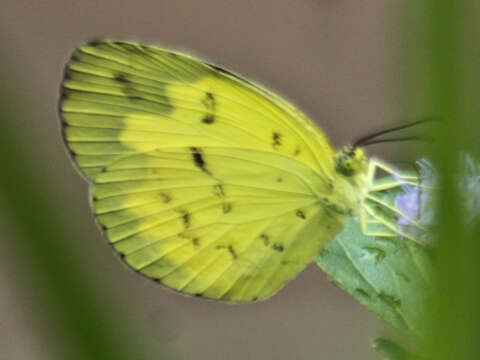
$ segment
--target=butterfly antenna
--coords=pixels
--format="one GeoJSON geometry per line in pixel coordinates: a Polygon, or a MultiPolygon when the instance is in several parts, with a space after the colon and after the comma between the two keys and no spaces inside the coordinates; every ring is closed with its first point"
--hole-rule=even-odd
{"type": "Polygon", "coordinates": [[[416,141],[433,142],[432,138],[417,136],[411,136],[407,137],[393,138],[382,139],[367,141],[361,144],[361,146],[366,146],[374,144],[391,142],[412,141],[416,141]]]}
{"type": "Polygon", "coordinates": [[[363,146],[368,144],[369,145],[376,143],[385,142],[399,141],[414,140],[422,140],[418,137],[414,137],[391,139],[385,139],[386,141],[380,139],[373,141],[373,139],[386,134],[402,130],[433,121],[438,121],[438,118],[430,117],[428,118],[415,121],[402,125],[387,129],[383,130],[377,132],[363,137],[357,140],[353,145],[355,147],[363,146]]]}

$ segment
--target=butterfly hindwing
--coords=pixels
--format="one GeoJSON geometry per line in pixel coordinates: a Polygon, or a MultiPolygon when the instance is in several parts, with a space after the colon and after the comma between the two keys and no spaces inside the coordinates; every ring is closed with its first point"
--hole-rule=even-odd
{"type": "Polygon", "coordinates": [[[132,155],[116,161],[97,176],[92,191],[94,210],[112,245],[132,268],[178,291],[193,295],[197,294],[205,297],[233,301],[251,301],[269,296],[305,267],[328,239],[328,226],[335,226],[335,222],[319,204],[312,190],[315,186],[312,169],[292,159],[270,158],[260,151],[223,148],[170,148],[132,155]]]}

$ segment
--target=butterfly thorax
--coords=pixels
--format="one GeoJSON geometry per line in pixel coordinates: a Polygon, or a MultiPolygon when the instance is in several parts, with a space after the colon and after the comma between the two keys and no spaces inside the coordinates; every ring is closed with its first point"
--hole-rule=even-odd
{"type": "Polygon", "coordinates": [[[367,178],[368,160],[363,150],[359,148],[351,146],[345,146],[334,155],[334,163],[337,176],[335,183],[335,190],[332,199],[338,211],[344,215],[352,216],[358,211],[365,197],[368,190],[368,182],[367,178]]]}
{"type": "Polygon", "coordinates": [[[368,163],[367,159],[363,150],[357,147],[351,146],[349,145],[344,147],[334,155],[335,168],[336,172],[345,176],[346,177],[354,177],[359,174],[363,174],[367,171],[368,163]]]}

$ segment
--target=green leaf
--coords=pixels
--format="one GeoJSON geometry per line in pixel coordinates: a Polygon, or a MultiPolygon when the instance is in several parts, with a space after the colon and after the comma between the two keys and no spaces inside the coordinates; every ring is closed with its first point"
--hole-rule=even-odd
{"type": "MultiPolygon", "coordinates": [[[[424,307],[432,285],[430,274],[431,261],[429,252],[426,247],[421,246],[410,240],[398,237],[374,237],[363,234],[358,218],[354,217],[346,227],[316,258],[317,263],[331,278],[333,282],[379,316],[395,327],[420,337],[425,335],[424,307]]],[[[374,194],[389,204],[394,204],[394,200],[401,188],[374,194]]],[[[392,223],[396,225],[396,216],[387,213],[385,208],[378,209],[384,213],[382,217],[386,222],[390,216],[392,223]]]]}

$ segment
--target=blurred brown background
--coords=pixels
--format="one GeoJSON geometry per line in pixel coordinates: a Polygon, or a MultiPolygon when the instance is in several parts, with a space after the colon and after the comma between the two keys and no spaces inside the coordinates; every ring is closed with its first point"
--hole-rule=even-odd
{"type": "MultiPolygon", "coordinates": [[[[395,24],[397,20],[394,9],[386,7],[384,1],[283,0],[205,1],[187,0],[128,1],[1,0],[0,5],[0,41],[24,82],[13,87],[18,95],[32,100],[30,121],[18,123],[18,131],[25,135],[22,146],[30,147],[38,165],[57,193],[58,221],[68,222],[82,241],[72,245],[101,293],[115,300],[116,311],[120,311],[140,337],[135,344],[159,350],[150,358],[195,359],[373,359],[374,355],[369,347],[369,338],[389,328],[349,296],[333,286],[319,268],[312,265],[294,281],[270,300],[256,304],[235,306],[189,298],[174,294],[129,270],[115,257],[95,224],[89,209],[86,183],[76,172],[67,156],[60,136],[57,103],[63,67],[73,49],[86,40],[104,36],[121,39],[129,39],[185,51],[231,69],[268,87],[290,99],[316,121],[337,146],[404,118],[417,115],[414,109],[398,109],[392,84],[396,79],[397,54],[402,47],[395,24]]],[[[19,262],[7,247],[0,254],[0,359],[49,359],[55,339],[48,339],[48,319],[32,310],[36,295],[22,283],[22,276],[35,277],[34,269],[19,269],[19,262]]],[[[1,237],[15,240],[18,235],[6,219],[0,217],[1,237]]],[[[391,148],[384,146],[371,149],[371,153],[391,159],[391,148]]]]}

